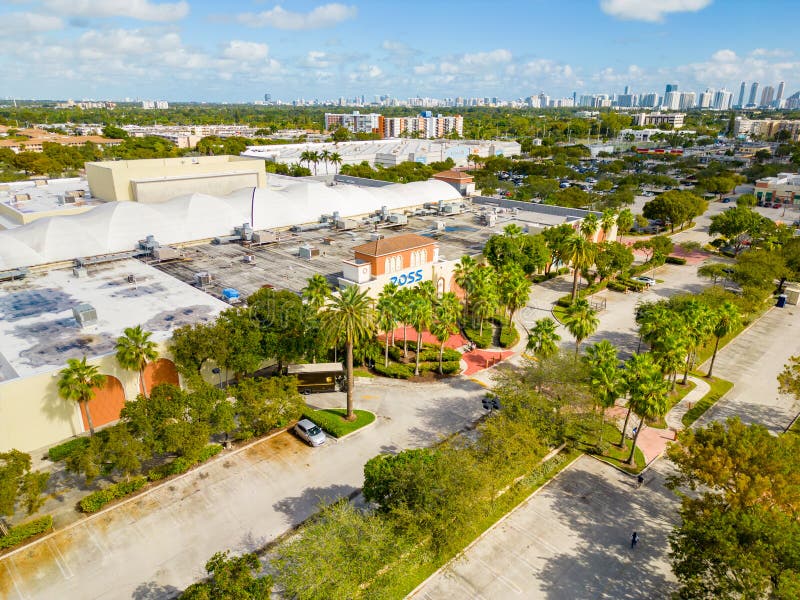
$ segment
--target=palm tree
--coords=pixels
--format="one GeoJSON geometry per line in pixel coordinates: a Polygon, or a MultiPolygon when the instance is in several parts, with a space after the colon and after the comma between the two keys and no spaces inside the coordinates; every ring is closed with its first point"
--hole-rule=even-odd
{"type": "Polygon", "coordinates": [[[689,351],[690,341],[682,324],[673,321],[668,326],[658,330],[655,335],[651,350],[655,360],[660,367],[663,375],[672,378],[672,390],[675,387],[678,369],[682,366],[689,351]]]}
{"type": "Polygon", "coordinates": [[[395,291],[391,289],[386,289],[395,284],[390,283],[385,286],[383,291],[379,295],[376,310],[377,326],[385,335],[385,367],[388,367],[389,359],[389,348],[390,336],[397,325],[397,308],[395,300],[395,291]]]}
{"type": "Polygon", "coordinates": [[[323,162],[325,164],[326,176],[328,173],[328,165],[330,158],[330,151],[326,149],[325,149],[320,153],[318,154],[319,158],[319,160],[323,162]]]}
{"type": "Polygon", "coordinates": [[[447,292],[440,299],[434,310],[434,320],[431,328],[431,332],[437,339],[440,343],[439,354],[439,373],[443,375],[443,352],[444,346],[449,337],[459,331],[458,322],[462,309],[461,303],[453,292],[447,292]]]}
{"type": "Polygon", "coordinates": [[[422,333],[430,327],[433,320],[433,305],[429,299],[424,295],[415,290],[409,305],[409,314],[411,323],[417,332],[417,339],[415,357],[415,375],[419,375],[420,356],[423,350],[422,343],[422,333]]]}
{"type": "Polygon", "coordinates": [[[641,348],[641,343],[644,339],[651,346],[654,342],[658,333],[662,328],[666,328],[674,320],[674,316],[662,301],[654,303],[644,303],[637,306],[635,319],[639,328],[640,337],[637,354],[641,348]]]}
{"type": "Polygon", "coordinates": [[[435,284],[430,279],[419,283],[414,290],[415,293],[424,298],[434,306],[437,302],[437,292],[435,284]]]}
{"type": "Polygon", "coordinates": [[[669,406],[667,393],[668,383],[658,374],[652,374],[639,382],[631,392],[629,403],[630,407],[640,418],[633,441],[627,464],[634,464],[634,457],[638,439],[645,418],[655,419],[664,415],[667,411],[669,406]]]}
{"type": "Polygon", "coordinates": [[[586,299],[580,299],[572,303],[566,310],[563,323],[570,333],[575,338],[576,342],[575,352],[577,357],[582,341],[594,333],[599,325],[599,321],[596,311],[593,310],[586,299]]]}
{"type": "Polygon", "coordinates": [[[605,420],[605,410],[613,405],[623,389],[622,377],[620,372],[618,355],[616,347],[607,340],[602,340],[588,348],[584,357],[589,367],[592,391],[601,409],[601,423],[599,439],[599,443],[602,443],[605,420]]]}
{"type": "Polygon", "coordinates": [[[690,299],[684,303],[680,310],[681,315],[685,326],[684,330],[687,337],[688,345],[688,350],[683,379],[683,385],[687,384],[689,371],[693,368],[696,357],[697,351],[712,334],[713,316],[713,310],[704,303],[694,299],[690,299]]]}
{"type": "Polygon", "coordinates": [[[454,277],[457,284],[464,290],[465,298],[465,308],[469,312],[469,296],[474,288],[474,276],[477,269],[478,265],[475,259],[467,255],[463,255],[454,270],[454,277]]]}
{"type": "Polygon", "coordinates": [[[479,324],[480,335],[482,335],[484,320],[495,314],[499,307],[499,300],[494,268],[483,266],[476,269],[473,275],[472,306],[472,315],[479,320],[479,324]]]}
{"type": "MultiPolygon", "coordinates": [[[[647,381],[651,379],[658,379],[663,380],[660,370],[650,353],[634,354],[631,358],[626,361],[622,375],[624,391],[628,393],[629,398],[636,394],[640,394],[640,387],[647,381]]],[[[625,434],[631,413],[634,405],[629,401],[628,408],[622,430],[622,434],[618,446],[623,448],[624,444],[625,434]]]]}
{"type": "Polygon", "coordinates": [[[523,271],[518,267],[513,267],[505,270],[499,275],[501,279],[499,288],[501,304],[508,310],[509,316],[509,323],[513,325],[513,318],[515,313],[521,308],[526,305],[530,296],[530,284],[523,271]]]}
{"type": "Polygon", "coordinates": [[[715,345],[707,377],[712,377],[713,368],[719,345],[720,339],[731,333],[740,324],[741,320],[740,313],[738,307],[730,302],[726,301],[716,309],[713,321],[713,334],[715,337],[715,345]]]}
{"type": "Polygon", "coordinates": [[[298,162],[301,164],[304,163],[309,167],[314,160],[315,153],[306,149],[305,151],[301,152],[300,157],[298,162]]]}
{"type": "Polygon", "coordinates": [[[503,230],[505,236],[512,238],[520,237],[524,232],[520,226],[515,223],[512,223],[505,226],[503,230]]]}
{"type": "Polygon", "coordinates": [[[336,152],[331,152],[328,159],[336,168],[336,174],[340,173],[339,172],[339,165],[341,165],[343,161],[341,155],[336,152]]]}
{"type": "Polygon", "coordinates": [[[306,287],[302,291],[302,296],[306,301],[308,305],[318,312],[324,306],[331,294],[331,289],[325,277],[318,273],[308,279],[306,287]]]}
{"type": "Polygon", "coordinates": [[[353,410],[353,346],[374,334],[375,318],[371,298],[367,295],[367,291],[361,291],[355,285],[346,288],[333,298],[321,315],[321,324],[329,339],[333,340],[337,343],[344,342],[346,351],[346,376],[347,412],[346,419],[350,421],[356,419],[353,410]]]}
{"type": "Polygon", "coordinates": [[[630,230],[634,223],[634,216],[630,209],[622,209],[618,214],[616,219],[618,231],[618,234],[626,233],[630,230]]]}
{"type": "Polygon", "coordinates": [[[600,225],[604,233],[604,238],[607,239],[609,235],[617,221],[617,217],[615,213],[612,209],[606,209],[602,214],[600,218],[600,225]]]}
{"type": "Polygon", "coordinates": [[[397,313],[396,314],[399,322],[402,323],[403,329],[403,357],[407,357],[407,329],[410,319],[409,305],[412,299],[412,288],[404,287],[398,290],[395,297],[397,313]]]}
{"type": "Polygon", "coordinates": [[[107,377],[99,373],[98,366],[87,364],[85,355],[81,360],[68,358],[66,367],[59,372],[58,388],[60,396],[66,400],[78,402],[84,409],[92,436],[95,432],[88,404],[95,397],[95,389],[104,385],[107,377]]]}
{"type": "Polygon", "coordinates": [[[116,360],[123,369],[138,372],[139,380],[139,386],[143,394],[147,397],[148,391],[145,386],[143,372],[147,364],[158,358],[157,346],[156,342],[150,340],[152,333],[143,330],[141,326],[124,329],[124,335],[118,338],[116,344],[116,360]]]}
{"type": "Polygon", "coordinates": [[[600,221],[595,213],[589,213],[583,220],[580,225],[580,232],[587,240],[591,240],[597,232],[600,225],[600,221]]]}
{"type": "Polygon", "coordinates": [[[529,335],[526,349],[533,352],[538,358],[547,358],[554,355],[558,352],[558,343],[562,338],[556,333],[557,327],[557,323],[551,318],[543,318],[535,322],[533,328],[529,331],[529,335]]]}
{"type": "Polygon", "coordinates": [[[594,263],[596,252],[596,248],[594,244],[581,235],[575,234],[564,240],[562,252],[562,259],[572,264],[574,274],[572,295],[573,303],[577,297],[579,279],[581,271],[586,270],[594,263]]]}

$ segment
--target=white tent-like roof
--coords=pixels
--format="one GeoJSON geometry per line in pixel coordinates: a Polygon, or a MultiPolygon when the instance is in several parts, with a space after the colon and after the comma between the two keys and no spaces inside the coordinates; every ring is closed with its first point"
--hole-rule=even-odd
{"type": "Polygon", "coordinates": [[[384,206],[391,210],[398,210],[426,203],[461,199],[459,193],[448,184],[435,180],[370,188],[341,184],[330,186],[320,182],[303,180],[283,181],[279,185],[263,188],[243,188],[223,198],[197,193],[177,197],[166,202],[155,204],[132,202],[109,203],[77,215],[46,217],[14,229],[0,231],[0,270],[13,269],[135,249],[138,241],[152,234],[161,244],[174,244],[232,234],[234,227],[251,222],[251,210],[254,229],[271,229],[318,221],[321,215],[337,212],[343,217],[362,215],[379,210],[384,206]]]}

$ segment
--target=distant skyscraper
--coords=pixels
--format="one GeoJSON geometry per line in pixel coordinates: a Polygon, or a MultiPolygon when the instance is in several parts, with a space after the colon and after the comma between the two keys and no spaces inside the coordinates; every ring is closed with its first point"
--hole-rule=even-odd
{"type": "Polygon", "coordinates": [[[755,105],[757,101],[757,97],[759,86],[759,82],[753,82],[751,86],[748,102],[747,105],[755,105]]]}
{"type": "Polygon", "coordinates": [[[695,92],[680,92],[679,109],[684,110],[690,109],[695,107],[696,101],[696,96],[695,92]]]}
{"type": "Polygon", "coordinates": [[[671,110],[678,110],[680,107],[681,97],[681,93],[676,90],[671,90],[666,93],[664,97],[663,104],[664,108],[671,110]]]}
{"type": "Polygon", "coordinates": [[[264,96],[264,101],[268,103],[271,101],[271,96],[269,93],[265,93],[264,96]]]}
{"type": "Polygon", "coordinates": [[[761,99],[761,106],[766,107],[770,106],[773,102],[775,90],[772,86],[765,86],[763,89],[761,99]]]}
{"type": "Polygon", "coordinates": [[[713,109],[718,110],[727,110],[731,108],[733,93],[723,89],[716,92],[714,96],[713,109]]]}
{"type": "Polygon", "coordinates": [[[677,92],[678,90],[678,84],[666,84],[665,95],[665,96],[671,92],[677,92]]]}
{"type": "Polygon", "coordinates": [[[775,100],[775,108],[781,108],[781,104],[784,92],[785,82],[781,81],[779,83],[775,100]]]}
{"type": "Polygon", "coordinates": [[[624,88],[624,95],[629,95],[629,86],[626,85],[624,88]]]}
{"type": "Polygon", "coordinates": [[[744,104],[744,99],[746,88],[746,82],[742,80],[737,104],[738,107],[742,107],[744,104]]]}

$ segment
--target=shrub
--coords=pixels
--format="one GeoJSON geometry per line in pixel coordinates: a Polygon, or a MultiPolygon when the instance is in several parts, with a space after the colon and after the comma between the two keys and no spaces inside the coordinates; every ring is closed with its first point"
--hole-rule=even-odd
{"type": "Polygon", "coordinates": [[[501,347],[506,348],[512,347],[514,345],[519,341],[519,334],[514,324],[509,322],[507,318],[503,317],[498,317],[493,320],[500,328],[499,342],[501,347]]]}
{"type": "Polygon", "coordinates": [[[20,544],[33,537],[50,531],[53,526],[53,519],[51,515],[45,515],[14,527],[10,529],[9,534],[0,538],[0,551],[20,544]]]}
{"type": "Polygon", "coordinates": [[[608,283],[607,288],[613,291],[624,292],[628,290],[628,287],[622,283],[616,281],[612,281],[608,283]]]}
{"type": "Polygon", "coordinates": [[[410,370],[408,365],[402,364],[390,363],[388,367],[385,367],[383,363],[377,361],[373,369],[381,375],[394,378],[407,379],[413,376],[413,366],[410,370]]]}
{"type": "Polygon", "coordinates": [[[222,451],[222,447],[220,444],[209,444],[203,448],[199,454],[198,458],[198,462],[204,462],[215,456],[222,451]]]}
{"type": "MultiPolygon", "coordinates": [[[[458,361],[443,362],[442,366],[442,370],[443,374],[447,375],[456,374],[460,373],[461,369],[460,360],[458,361]]],[[[438,363],[436,367],[438,371],[438,363]]]]}
{"type": "Polygon", "coordinates": [[[85,513],[93,513],[98,511],[111,501],[129,495],[143,487],[147,483],[148,478],[144,476],[135,477],[130,480],[111,485],[104,489],[92,493],[83,498],[79,503],[80,510],[85,513]]]}
{"type": "Polygon", "coordinates": [[[327,410],[309,410],[304,412],[303,417],[311,420],[331,435],[338,438],[349,433],[374,421],[375,415],[369,411],[359,410],[355,410],[356,417],[355,421],[345,421],[343,417],[347,412],[343,409],[329,409],[327,410]]]}
{"type": "Polygon", "coordinates": [[[667,256],[665,260],[666,264],[685,265],[687,262],[686,258],[681,257],[671,256],[667,256]]]}
{"type": "Polygon", "coordinates": [[[479,326],[473,328],[471,325],[465,325],[463,328],[467,338],[473,342],[478,348],[488,348],[492,342],[492,328],[488,322],[484,322],[483,333],[481,335],[479,326]]]}
{"type": "Polygon", "coordinates": [[[400,347],[396,346],[389,346],[389,355],[390,359],[396,362],[400,361],[402,357],[402,341],[400,347]]]}
{"type": "MultiPolygon", "coordinates": [[[[425,362],[436,361],[438,364],[439,356],[439,351],[437,347],[436,349],[425,349],[420,355],[420,360],[425,362]]],[[[447,361],[460,360],[461,355],[458,351],[449,348],[445,348],[442,357],[442,361],[447,361]]]]}
{"type": "Polygon", "coordinates": [[[89,445],[90,437],[77,437],[69,440],[63,443],[53,447],[48,450],[48,457],[51,461],[56,462],[63,460],[77,451],[85,449],[89,445]]]}
{"type": "Polygon", "coordinates": [[[572,303],[572,296],[571,294],[567,294],[567,295],[560,297],[556,302],[557,305],[565,308],[569,307],[572,303]]]}
{"type": "Polygon", "coordinates": [[[147,475],[148,481],[157,481],[166,477],[184,473],[195,465],[206,461],[220,452],[223,447],[219,444],[208,444],[200,451],[196,460],[185,457],[179,457],[165,464],[159,466],[151,470],[147,475]]]}

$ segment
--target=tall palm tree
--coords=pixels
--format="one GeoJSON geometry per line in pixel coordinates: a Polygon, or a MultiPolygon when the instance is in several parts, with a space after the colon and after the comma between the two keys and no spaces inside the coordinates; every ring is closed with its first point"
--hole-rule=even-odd
{"type": "Polygon", "coordinates": [[[434,320],[431,328],[431,332],[437,339],[440,343],[439,354],[439,373],[443,374],[443,352],[444,346],[449,337],[459,331],[458,322],[462,309],[461,303],[453,292],[447,292],[440,299],[434,310],[434,320]]]}
{"type": "Polygon", "coordinates": [[[410,316],[409,307],[413,293],[411,288],[403,287],[398,290],[395,297],[397,313],[396,313],[398,320],[403,326],[403,357],[407,357],[407,327],[410,321],[410,316]]]}
{"type": "Polygon", "coordinates": [[[509,323],[513,323],[514,314],[521,308],[526,305],[530,296],[530,283],[522,270],[518,267],[514,267],[503,270],[500,275],[500,283],[499,288],[501,304],[505,307],[509,315],[509,323]]]}
{"type": "Polygon", "coordinates": [[[374,334],[375,318],[372,299],[367,295],[367,291],[361,291],[355,286],[349,286],[334,296],[321,315],[321,324],[329,339],[333,340],[337,343],[344,342],[346,351],[346,378],[347,412],[346,419],[351,421],[355,419],[353,411],[353,346],[374,334]]]}
{"type": "Polygon", "coordinates": [[[308,305],[312,307],[315,311],[319,311],[325,304],[331,294],[331,289],[325,277],[318,273],[308,279],[306,287],[302,291],[302,296],[306,301],[308,305]]]}
{"type": "Polygon", "coordinates": [[[515,223],[512,223],[505,226],[503,230],[505,236],[512,238],[520,237],[524,232],[520,226],[515,223]]]}
{"type": "Polygon", "coordinates": [[[577,357],[581,342],[594,333],[599,325],[599,321],[596,311],[592,309],[586,299],[578,299],[566,309],[563,323],[567,329],[576,340],[575,353],[577,357]]]}
{"type": "Polygon", "coordinates": [[[562,249],[562,259],[572,264],[574,272],[572,296],[573,302],[576,300],[577,296],[580,272],[586,270],[591,267],[594,262],[596,254],[596,245],[581,235],[575,234],[565,240],[562,249]]]}
{"type": "Polygon", "coordinates": [[[306,151],[301,152],[300,157],[298,162],[301,164],[306,163],[307,167],[310,167],[312,162],[314,161],[314,153],[308,150],[304,150],[306,151]]]}
{"type": "Polygon", "coordinates": [[[387,290],[387,287],[394,284],[387,284],[379,295],[376,307],[376,313],[377,327],[384,332],[385,338],[385,367],[388,367],[389,359],[389,351],[390,337],[397,325],[397,308],[395,300],[395,293],[391,289],[387,290]]]}
{"type": "Polygon", "coordinates": [[[328,164],[330,160],[330,151],[326,149],[325,149],[320,153],[318,154],[319,158],[319,160],[325,164],[325,166],[326,176],[328,173],[328,164]]]}
{"type": "Polygon", "coordinates": [[[499,307],[499,298],[494,268],[483,266],[477,268],[473,274],[472,307],[472,316],[479,320],[479,325],[480,335],[482,335],[484,321],[496,313],[499,307]]]}
{"type": "Polygon", "coordinates": [[[583,220],[580,225],[580,233],[588,240],[592,240],[593,237],[597,232],[600,226],[600,221],[595,213],[589,213],[583,220]]]}
{"type": "Polygon", "coordinates": [[[612,230],[617,221],[617,217],[615,213],[611,208],[604,210],[600,219],[600,224],[601,228],[604,232],[604,238],[608,239],[608,236],[612,230]]]}
{"type": "Polygon", "coordinates": [[[652,346],[655,341],[660,330],[669,326],[674,320],[674,316],[663,301],[654,303],[643,303],[637,306],[635,319],[638,325],[640,337],[637,354],[641,348],[641,342],[645,341],[652,346]]]}
{"type": "Polygon", "coordinates": [[[339,172],[339,167],[343,161],[342,156],[337,152],[332,152],[329,156],[328,160],[335,166],[337,175],[339,172]]]}
{"type": "Polygon", "coordinates": [[[414,289],[414,293],[424,298],[433,305],[437,303],[437,290],[435,285],[430,279],[419,283],[414,289]]]}
{"type": "Polygon", "coordinates": [[[427,330],[432,324],[434,314],[433,312],[434,308],[432,303],[429,298],[415,290],[409,306],[409,312],[411,324],[417,330],[417,341],[415,357],[415,375],[419,375],[420,356],[423,350],[422,345],[422,337],[423,331],[427,330]]]}
{"type": "Polygon", "coordinates": [[[697,351],[712,334],[713,312],[711,308],[704,303],[690,298],[680,308],[680,314],[683,320],[685,332],[688,344],[688,349],[684,371],[683,384],[687,384],[689,371],[693,368],[696,357],[697,351]]]}
{"type": "Polygon", "coordinates": [[[713,334],[715,337],[715,345],[707,377],[712,377],[713,368],[719,345],[720,339],[731,333],[741,323],[741,317],[738,307],[730,302],[726,301],[716,309],[713,321],[713,334]]]}
{"type": "Polygon", "coordinates": [[[547,358],[554,355],[558,352],[558,342],[562,339],[557,333],[557,323],[551,318],[543,318],[535,322],[533,328],[529,331],[529,335],[526,349],[533,352],[538,358],[547,358]]]}
{"type": "Polygon", "coordinates": [[[116,344],[116,360],[123,369],[138,372],[139,386],[143,394],[147,396],[148,392],[146,388],[143,373],[148,363],[154,361],[158,358],[157,346],[156,342],[150,340],[152,333],[143,330],[141,326],[124,329],[124,335],[118,338],[116,344]]]}
{"type": "Polygon", "coordinates": [[[655,419],[662,416],[668,411],[668,398],[667,394],[668,384],[659,373],[651,373],[640,381],[630,391],[629,405],[632,411],[637,414],[640,418],[633,441],[630,454],[627,463],[633,465],[639,435],[645,418],[655,419]]]}
{"type": "Polygon", "coordinates": [[[621,210],[617,215],[616,221],[619,235],[626,233],[630,230],[634,223],[634,216],[630,209],[625,208],[621,210]]]}
{"type": "Polygon", "coordinates": [[[85,355],[81,360],[75,359],[68,359],[66,368],[62,369],[59,374],[58,387],[59,393],[62,398],[69,401],[76,401],[84,408],[91,435],[95,432],[91,415],[88,404],[95,396],[95,389],[104,385],[107,377],[99,373],[98,366],[87,364],[85,355]]]}
{"type": "Polygon", "coordinates": [[[690,339],[681,323],[672,322],[667,326],[657,331],[651,349],[654,359],[660,367],[663,375],[669,377],[672,381],[672,389],[674,389],[677,377],[677,372],[683,364],[689,351],[690,339]]]}
{"type": "Polygon", "coordinates": [[[474,288],[474,275],[478,265],[475,259],[467,255],[463,255],[454,270],[454,274],[455,282],[464,290],[465,298],[465,308],[469,312],[469,298],[470,294],[474,288]]]}
{"type": "Polygon", "coordinates": [[[602,443],[605,420],[605,410],[613,405],[624,388],[619,365],[618,353],[616,347],[607,340],[603,340],[587,348],[584,358],[589,367],[589,372],[591,380],[591,387],[595,398],[601,409],[601,423],[599,439],[599,443],[602,443]]]}

